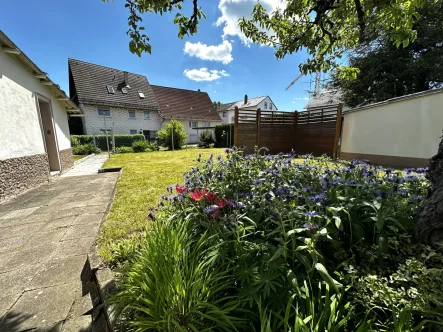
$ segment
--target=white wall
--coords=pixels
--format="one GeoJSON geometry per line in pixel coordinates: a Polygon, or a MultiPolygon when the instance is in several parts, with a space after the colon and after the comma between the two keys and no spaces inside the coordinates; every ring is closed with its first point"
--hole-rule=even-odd
{"type": "Polygon", "coordinates": [[[223,112],[219,112],[219,115],[221,119],[223,124],[227,124],[234,123],[235,121],[235,110],[230,110],[225,112],[227,112],[227,117],[223,117],[223,112]]]}
{"type": "Polygon", "coordinates": [[[114,134],[130,134],[130,130],[137,130],[138,134],[142,128],[142,130],[150,130],[157,131],[160,129],[162,120],[156,111],[150,111],[150,119],[144,119],[144,111],[137,110],[135,111],[136,115],[136,119],[129,118],[128,109],[123,108],[87,105],[85,105],[83,109],[85,114],[84,121],[84,125],[87,135],[97,134],[101,134],[100,130],[105,129],[103,116],[98,116],[97,109],[110,110],[111,114],[111,117],[106,117],[106,125],[108,129],[111,129],[114,123],[114,134]]]}
{"type": "Polygon", "coordinates": [[[428,159],[436,154],[442,133],[443,125],[443,91],[418,97],[387,103],[381,103],[377,106],[365,108],[357,111],[345,114],[343,130],[341,151],[347,153],[353,153],[428,159]]]}
{"type": "Polygon", "coordinates": [[[7,159],[45,153],[45,149],[40,124],[38,112],[36,105],[35,92],[40,94],[51,100],[59,149],[62,150],[70,148],[70,144],[67,114],[62,106],[47,88],[39,83],[39,79],[33,77],[33,75],[16,60],[11,56],[0,51],[0,159],[7,159]]]}

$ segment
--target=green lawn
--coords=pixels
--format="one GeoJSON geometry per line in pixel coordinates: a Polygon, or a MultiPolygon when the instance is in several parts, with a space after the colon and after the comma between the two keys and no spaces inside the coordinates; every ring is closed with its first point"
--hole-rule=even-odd
{"type": "Polygon", "coordinates": [[[87,156],[83,155],[73,155],[74,161],[76,161],[85,157],[87,156]]]}
{"type": "Polygon", "coordinates": [[[134,153],[114,155],[105,163],[104,167],[123,167],[123,172],[117,186],[116,196],[109,214],[99,236],[99,253],[105,261],[110,261],[113,246],[121,239],[142,228],[147,222],[148,209],[157,207],[160,196],[167,192],[165,187],[171,184],[183,182],[183,174],[196,164],[196,157],[199,152],[205,157],[212,153],[216,154],[224,154],[224,149],[200,149],[192,148],[187,150],[175,151],[164,151],[144,153],[134,153]]]}

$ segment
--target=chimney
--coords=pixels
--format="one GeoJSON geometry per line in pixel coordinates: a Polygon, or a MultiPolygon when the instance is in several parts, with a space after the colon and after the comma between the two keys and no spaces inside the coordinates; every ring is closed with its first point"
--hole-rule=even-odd
{"type": "Polygon", "coordinates": [[[200,88],[199,90],[198,88],[198,92],[201,92],[200,88]]]}
{"type": "Polygon", "coordinates": [[[124,73],[124,80],[126,87],[129,87],[129,81],[128,72],[126,71],[122,72],[124,73]]]}
{"type": "Polygon", "coordinates": [[[246,105],[248,102],[248,95],[245,95],[244,98],[244,104],[246,105]]]}

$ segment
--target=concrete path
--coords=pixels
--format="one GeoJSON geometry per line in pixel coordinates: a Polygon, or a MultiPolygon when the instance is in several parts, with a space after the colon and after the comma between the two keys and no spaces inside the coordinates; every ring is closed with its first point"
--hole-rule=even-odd
{"type": "Polygon", "coordinates": [[[72,169],[61,175],[61,177],[84,176],[97,174],[98,169],[100,169],[104,163],[108,158],[108,154],[101,154],[99,155],[95,155],[80,163],[74,166],[72,169]]]}
{"type": "MultiPolygon", "coordinates": [[[[74,176],[62,177],[0,205],[0,331],[15,332],[23,331],[82,332],[90,331],[92,305],[89,295],[82,297],[80,275],[86,259],[86,254],[94,250],[96,237],[113,193],[119,173],[104,173],[87,176],[74,176]]],[[[98,156],[90,166],[86,165],[81,172],[74,169],[71,174],[77,174],[89,172],[108,156],[98,156]]]]}

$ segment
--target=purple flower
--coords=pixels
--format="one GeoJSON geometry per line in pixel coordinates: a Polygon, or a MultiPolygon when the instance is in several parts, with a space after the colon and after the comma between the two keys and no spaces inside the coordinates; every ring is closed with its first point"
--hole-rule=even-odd
{"type": "Polygon", "coordinates": [[[308,211],[304,213],[306,215],[304,216],[310,217],[314,217],[318,216],[318,213],[314,211],[308,211]]]}
{"type": "Polygon", "coordinates": [[[241,202],[237,202],[236,205],[237,208],[245,208],[245,204],[241,202]]]}
{"type": "Polygon", "coordinates": [[[219,154],[217,158],[219,162],[220,161],[222,160],[222,156],[220,155],[219,154]]]}
{"type": "Polygon", "coordinates": [[[303,190],[304,192],[312,190],[312,186],[306,186],[302,188],[302,192],[303,190]]]}
{"type": "Polygon", "coordinates": [[[209,206],[205,208],[204,207],[204,211],[206,214],[210,214],[215,212],[218,208],[218,206],[216,205],[211,205],[209,206]]]}

